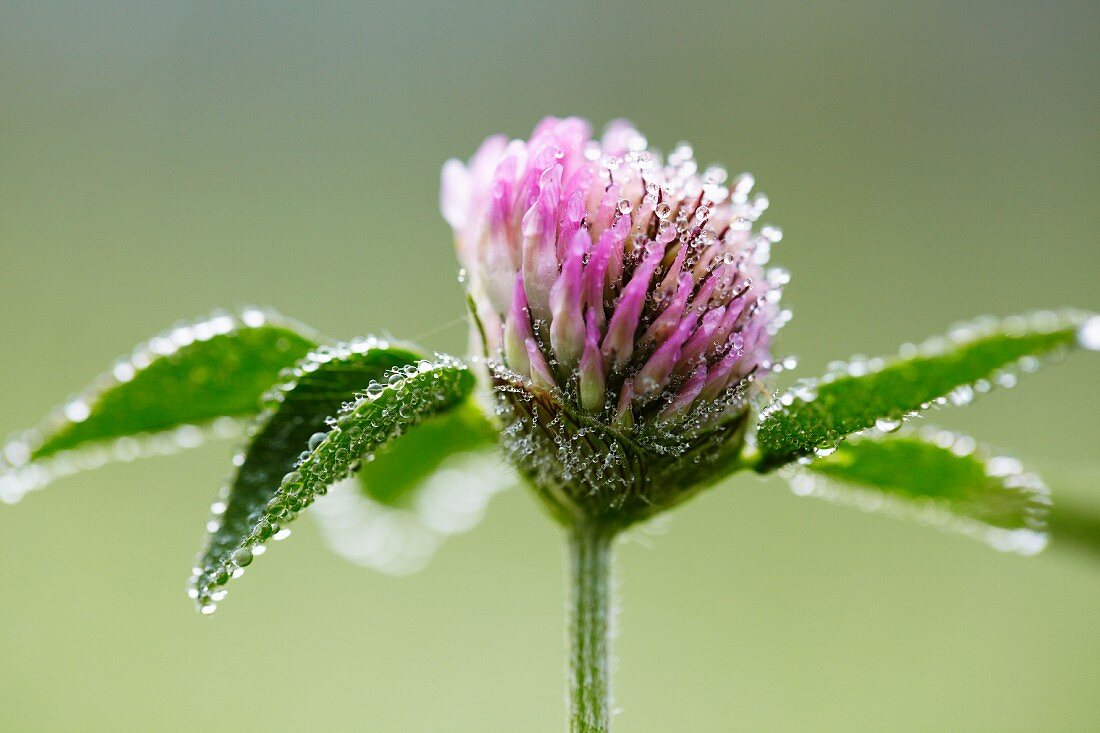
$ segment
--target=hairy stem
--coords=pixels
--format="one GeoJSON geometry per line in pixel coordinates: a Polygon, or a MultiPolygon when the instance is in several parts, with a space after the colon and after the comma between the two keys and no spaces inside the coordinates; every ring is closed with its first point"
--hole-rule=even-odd
{"type": "Polygon", "coordinates": [[[610,730],[610,670],[609,665],[611,594],[610,581],[613,529],[589,525],[581,525],[571,529],[569,534],[571,599],[569,624],[570,646],[569,690],[570,704],[569,733],[605,733],[610,730]]]}

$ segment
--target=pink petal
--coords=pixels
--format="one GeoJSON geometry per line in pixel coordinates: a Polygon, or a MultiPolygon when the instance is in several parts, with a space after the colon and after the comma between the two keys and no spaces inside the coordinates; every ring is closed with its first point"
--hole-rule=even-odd
{"type": "Polygon", "coordinates": [[[605,374],[603,357],[599,347],[599,328],[595,309],[589,308],[587,312],[584,350],[580,361],[579,374],[580,397],[582,406],[590,412],[598,412],[603,409],[606,396],[605,374]]]}
{"type": "Polygon", "coordinates": [[[544,320],[549,316],[549,292],[558,274],[558,263],[555,244],[560,183],[561,166],[555,165],[545,171],[541,178],[538,198],[523,217],[523,272],[527,298],[533,319],[544,320]]]}
{"type": "Polygon", "coordinates": [[[634,426],[633,405],[634,397],[633,384],[633,380],[629,378],[624,381],[621,390],[618,404],[616,408],[615,422],[620,428],[630,429],[634,426]]]}
{"type": "MultiPolygon", "coordinates": [[[[566,246],[572,241],[573,237],[581,227],[581,223],[586,213],[584,199],[585,191],[576,191],[568,197],[563,209],[559,229],[556,248],[558,258],[564,261],[566,246]]],[[[586,250],[591,243],[586,232],[584,249],[586,250]]]]}
{"type": "Polygon", "coordinates": [[[708,371],[706,365],[700,365],[694,369],[671,402],[660,412],[659,417],[666,420],[682,417],[688,412],[696,399],[702,392],[706,384],[708,371]]]}
{"type": "Polygon", "coordinates": [[[525,343],[528,357],[531,367],[531,377],[535,384],[544,388],[551,389],[556,386],[556,381],[554,376],[549,367],[544,355],[534,337],[526,339],[525,343]]]}
{"type": "Polygon", "coordinates": [[[703,401],[712,401],[718,398],[727,388],[735,366],[741,358],[740,352],[730,350],[717,365],[712,368],[699,397],[703,401]]]}
{"type": "Polygon", "coordinates": [[[531,365],[528,356],[526,342],[532,338],[532,334],[530,317],[522,275],[517,275],[515,279],[514,294],[511,306],[506,319],[504,329],[504,345],[506,365],[513,371],[524,376],[531,376],[531,365]]]}
{"type": "Polygon", "coordinates": [[[562,269],[549,294],[549,302],[551,314],[550,341],[556,359],[564,370],[572,371],[579,359],[585,342],[585,325],[582,313],[582,270],[585,248],[590,242],[586,231],[579,230],[575,234],[566,254],[562,269]]]}
{"type": "Polygon", "coordinates": [[[646,256],[642,263],[638,266],[630,280],[621,293],[619,301],[611,318],[602,346],[603,355],[610,360],[613,368],[619,368],[629,362],[634,350],[634,337],[637,330],[640,316],[653,274],[663,255],[663,250],[659,247],[654,247],[646,256]]]}
{"type": "Polygon", "coordinates": [[[470,213],[471,184],[469,171],[463,163],[456,159],[449,159],[444,165],[441,172],[440,206],[443,217],[452,228],[457,231],[465,229],[467,225],[470,213]]]}
{"type": "Polygon", "coordinates": [[[725,315],[725,308],[722,307],[709,311],[704,315],[698,328],[681,350],[679,360],[676,366],[677,373],[685,373],[691,370],[701,358],[703,358],[707,350],[711,346],[714,334],[725,315]]]}
{"type": "Polygon", "coordinates": [[[643,138],[633,124],[628,120],[620,118],[612,121],[606,126],[602,139],[602,146],[605,153],[611,155],[622,156],[635,147],[636,142],[643,138]]]}
{"type": "Polygon", "coordinates": [[[620,191],[619,186],[611,183],[606,189],[600,201],[599,207],[595,216],[593,219],[591,228],[594,236],[599,236],[612,225],[614,217],[618,210],[618,205],[620,198],[620,191]]]}
{"type": "Polygon", "coordinates": [[[638,396],[646,400],[652,399],[666,386],[679,359],[681,348],[695,329],[697,316],[689,311],[669,338],[659,345],[634,378],[638,396]]]}
{"type": "Polygon", "coordinates": [[[596,309],[601,328],[605,319],[604,306],[606,287],[607,270],[612,254],[616,250],[621,253],[628,229],[627,225],[617,223],[615,227],[604,232],[600,237],[591,254],[584,271],[584,296],[586,305],[596,309]]]}
{"type": "Polygon", "coordinates": [[[694,282],[690,274],[682,273],[680,279],[679,285],[673,297],[669,299],[669,304],[661,314],[653,322],[643,335],[640,341],[647,346],[664,340],[677,326],[682,318],[687,300],[692,293],[694,282]]]}

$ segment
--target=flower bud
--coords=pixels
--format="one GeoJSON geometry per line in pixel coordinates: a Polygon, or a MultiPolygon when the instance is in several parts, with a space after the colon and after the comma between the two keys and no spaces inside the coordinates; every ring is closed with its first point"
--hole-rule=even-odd
{"type": "Polygon", "coordinates": [[[452,160],[444,166],[441,207],[453,230],[475,317],[477,348],[485,356],[510,456],[561,521],[630,524],[686,499],[741,453],[749,401],[760,378],[771,370],[770,341],[787,316],[776,306],[784,279],[768,280],[763,271],[779,231],[770,226],[756,234],[752,227],[768,205],[764,195],[750,196],[753,178],[744,173],[727,186],[725,171],[713,166],[700,174],[690,147],[682,143],[663,157],[628,122],[613,122],[597,141],[584,120],[546,118],[527,141],[490,137],[467,164],[452,160]]]}

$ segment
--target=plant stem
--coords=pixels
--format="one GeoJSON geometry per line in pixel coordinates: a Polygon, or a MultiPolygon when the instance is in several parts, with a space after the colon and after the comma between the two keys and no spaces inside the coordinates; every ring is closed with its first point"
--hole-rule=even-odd
{"type": "Polygon", "coordinates": [[[610,580],[612,548],[615,530],[606,527],[580,525],[571,529],[569,536],[571,597],[569,625],[570,647],[569,689],[570,703],[570,733],[605,733],[610,730],[610,675],[609,662],[611,595],[610,580]]]}

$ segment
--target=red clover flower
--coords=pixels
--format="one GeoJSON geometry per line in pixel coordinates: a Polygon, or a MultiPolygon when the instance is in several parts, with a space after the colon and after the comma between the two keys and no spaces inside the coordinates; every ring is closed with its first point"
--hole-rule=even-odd
{"type": "Polygon", "coordinates": [[[700,172],[690,146],[680,143],[664,158],[628,121],[615,121],[595,140],[585,120],[545,118],[526,141],[489,137],[466,165],[453,159],[443,167],[441,207],[453,230],[476,325],[477,350],[484,354],[505,426],[505,445],[558,515],[569,522],[605,514],[627,524],[683,499],[706,478],[706,466],[735,457],[742,447],[747,404],[760,377],[775,369],[770,352],[772,338],[790,315],[778,307],[782,288],[789,278],[784,269],[766,269],[772,245],[782,238],[777,227],[753,227],[768,206],[767,196],[751,193],[755,180],[746,172],[727,182],[727,171],[715,165],[700,172]]]}

